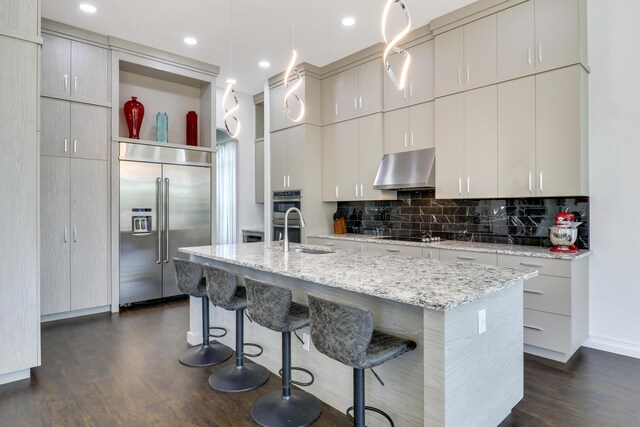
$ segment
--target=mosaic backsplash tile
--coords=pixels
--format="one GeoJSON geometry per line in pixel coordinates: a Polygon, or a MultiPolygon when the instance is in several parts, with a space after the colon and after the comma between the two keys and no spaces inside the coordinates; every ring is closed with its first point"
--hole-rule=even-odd
{"type": "Polygon", "coordinates": [[[589,249],[589,197],[560,198],[475,199],[455,200],[435,199],[434,190],[398,192],[398,200],[366,202],[360,201],[338,202],[338,211],[347,219],[347,233],[370,234],[382,233],[386,235],[402,237],[439,237],[443,239],[539,246],[552,246],[548,236],[548,227],[555,225],[555,214],[566,211],[573,213],[577,221],[584,222],[579,228],[577,247],[589,249]]]}

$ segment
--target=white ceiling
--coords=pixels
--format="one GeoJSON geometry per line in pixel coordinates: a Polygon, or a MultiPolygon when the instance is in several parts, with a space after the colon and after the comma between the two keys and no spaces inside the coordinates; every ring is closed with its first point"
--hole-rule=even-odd
{"type": "MultiPolygon", "coordinates": [[[[237,81],[236,90],[253,95],[262,91],[265,79],[284,70],[288,61],[292,44],[292,10],[295,10],[295,47],[299,54],[299,62],[308,62],[318,66],[322,66],[381,41],[380,18],[386,0],[233,0],[233,32],[230,27],[230,12],[231,0],[42,0],[42,17],[99,33],[113,36],[221,66],[218,86],[222,86],[231,75],[230,44],[233,35],[233,76],[237,81]],[[91,16],[79,10],[78,5],[84,2],[93,4],[99,11],[91,16]],[[343,27],[341,21],[344,16],[353,16],[358,22],[352,27],[343,27]],[[198,45],[190,46],[183,43],[185,35],[198,38],[198,45]],[[265,59],[272,63],[269,69],[258,68],[258,62],[265,59]]],[[[470,3],[475,0],[405,0],[415,28],[426,24],[435,18],[470,3]]],[[[394,28],[401,27],[402,13],[395,6],[390,24],[390,35],[394,35],[394,28]]]]}

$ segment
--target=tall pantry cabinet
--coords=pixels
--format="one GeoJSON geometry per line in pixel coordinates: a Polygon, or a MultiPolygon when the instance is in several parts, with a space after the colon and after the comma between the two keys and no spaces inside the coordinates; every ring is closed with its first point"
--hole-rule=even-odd
{"type": "Polygon", "coordinates": [[[56,30],[45,29],[42,58],[41,114],[42,119],[41,168],[41,228],[42,316],[109,306],[109,269],[108,164],[110,106],[109,101],[109,52],[106,43],[101,46],[99,38],[86,40],[56,30]]]}

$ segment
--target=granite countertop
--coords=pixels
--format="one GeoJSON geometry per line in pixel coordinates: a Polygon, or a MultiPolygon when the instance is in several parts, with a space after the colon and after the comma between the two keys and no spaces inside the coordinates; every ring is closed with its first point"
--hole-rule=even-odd
{"type": "Polygon", "coordinates": [[[370,243],[388,244],[432,248],[470,251],[532,257],[570,260],[583,258],[589,256],[592,251],[586,250],[581,250],[576,254],[566,254],[551,252],[547,247],[485,243],[448,240],[437,242],[410,242],[394,240],[390,238],[380,238],[372,235],[354,234],[345,234],[341,235],[331,234],[321,234],[317,235],[310,235],[307,237],[317,238],[343,240],[370,243]]]}
{"type": "Polygon", "coordinates": [[[240,244],[180,248],[179,252],[261,271],[303,280],[435,310],[446,311],[516,284],[519,280],[528,279],[537,275],[537,270],[500,267],[463,262],[453,262],[391,254],[384,254],[337,249],[333,250],[309,245],[303,246],[325,250],[326,254],[291,253],[285,254],[277,243],[250,243],[240,244]]]}

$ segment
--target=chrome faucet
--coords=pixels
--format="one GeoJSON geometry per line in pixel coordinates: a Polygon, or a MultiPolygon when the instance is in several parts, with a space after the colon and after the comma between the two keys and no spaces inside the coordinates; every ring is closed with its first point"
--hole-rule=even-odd
{"type": "Polygon", "coordinates": [[[284,234],[284,238],[283,249],[284,253],[289,253],[289,249],[288,226],[288,217],[291,211],[296,211],[300,218],[300,227],[303,228],[306,226],[304,219],[301,212],[298,208],[292,207],[286,211],[285,215],[284,234]]]}

